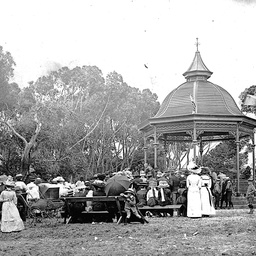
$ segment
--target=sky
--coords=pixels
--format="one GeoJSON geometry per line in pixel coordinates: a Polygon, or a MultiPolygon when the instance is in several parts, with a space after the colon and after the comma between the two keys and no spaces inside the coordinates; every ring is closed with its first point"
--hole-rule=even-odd
{"type": "Polygon", "coordinates": [[[213,74],[209,80],[227,90],[239,105],[239,96],[242,91],[255,84],[256,64],[256,38],[255,34],[256,14],[256,0],[41,0],[1,0],[0,31],[0,45],[7,51],[11,53],[16,63],[14,79],[22,89],[31,81],[36,81],[39,77],[63,66],[74,68],[75,66],[94,65],[101,69],[105,77],[110,72],[115,71],[122,75],[124,80],[129,86],[136,87],[142,90],[148,88],[158,95],[160,104],[169,93],[185,81],[183,74],[188,68],[193,60],[196,49],[196,37],[200,43],[199,48],[203,61],[213,74]]]}

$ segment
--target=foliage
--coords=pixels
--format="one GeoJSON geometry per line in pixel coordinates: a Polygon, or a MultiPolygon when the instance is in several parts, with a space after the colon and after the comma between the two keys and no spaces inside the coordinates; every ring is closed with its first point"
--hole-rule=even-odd
{"type": "Polygon", "coordinates": [[[243,112],[256,114],[256,106],[244,105],[244,102],[246,98],[247,94],[252,95],[256,95],[256,85],[253,85],[248,88],[247,88],[241,93],[239,97],[241,101],[241,111],[243,112]]]}
{"type": "MultiPolygon", "coordinates": [[[[104,78],[100,69],[94,66],[85,66],[72,69],[64,67],[57,71],[52,72],[47,76],[42,77],[31,83],[19,93],[19,99],[12,119],[13,129],[28,141],[32,137],[35,130],[34,114],[36,114],[42,126],[35,143],[29,153],[29,164],[33,164],[36,171],[45,177],[60,175],[69,178],[83,175],[87,177],[91,176],[96,172],[103,172],[117,170],[126,167],[131,167],[135,158],[138,162],[143,154],[142,137],[136,126],[151,114],[155,114],[159,107],[156,94],[152,94],[149,90],[141,90],[129,86],[124,82],[122,76],[115,72],[109,74],[104,78]]],[[[23,141],[15,137],[16,152],[21,155],[24,148],[23,141]]]]}
{"type": "MultiPolygon", "coordinates": [[[[220,171],[226,174],[228,174],[231,170],[236,169],[237,157],[236,142],[234,141],[224,141],[220,143],[216,146],[216,147],[208,152],[208,154],[204,155],[204,165],[209,167],[211,169],[218,173],[220,171]]],[[[248,157],[248,153],[247,151],[241,152],[241,150],[245,144],[248,140],[249,139],[245,140],[242,140],[239,147],[239,162],[240,170],[246,163],[247,165],[248,157]]]]}

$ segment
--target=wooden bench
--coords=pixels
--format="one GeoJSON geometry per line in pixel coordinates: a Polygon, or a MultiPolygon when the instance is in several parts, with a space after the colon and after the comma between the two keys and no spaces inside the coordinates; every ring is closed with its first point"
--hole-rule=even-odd
{"type": "MultiPolygon", "coordinates": [[[[124,200],[122,197],[118,196],[96,196],[92,197],[62,197],[61,200],[63,200],[65,204],[64,221],[65,224],[67,224],[71,221],[74,216],[74,214],[70,209],[70,205],[76,203],[85,203],[89,201],[94,202],[115,202],[119,213],[120,217],[117,223],[119,224],[121,222],[122,216],[122,211],[121,207],[120,202],[124,200]]],[[[109,214],[108,210],[104,211],[85,211],[85,209],[79,213],[81,214],[79,215],[100,215],[100,216],[109,214]]]]}
{"type": "Polygon", "coordinates": [[[157,205],[153,206],[142,206],[138,207],[140,211],[144,216],[146,212],[149,211],[164,212],[168,212],[170,210],[178,210],[180,209],[182,205],[168,205],[164,206],[157,205]]]}

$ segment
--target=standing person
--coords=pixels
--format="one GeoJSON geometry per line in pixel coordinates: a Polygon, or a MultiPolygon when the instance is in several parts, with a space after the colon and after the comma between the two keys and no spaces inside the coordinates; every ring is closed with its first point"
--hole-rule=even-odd
{"type": "Polygon", "coordinates": [[[227,199],[226,203],[227,202],[226,204],[228,208],[228,209],[233,208],[232,198],[233,190],[233,186],[231,181],[229,177],[227,177],[226,190],[226,201],[227,199]]]}
{"type": "Polygon", "coordinates": [[[201,188],[200,193],[201,197],[202,215],[208,216],[216,214],[215,209],[213,202],[211,190],[212,185],[212,181],[210,175],[210,170],[206,167],[201,167],[201,188]]]}
{"type": "Polygon", "coordinates": [[[223,209],[223,205],[224,201],[225,203],[226,207],[225,205],[224,209],[227,208],[227,200],[226,189],[227,181],[227,177],[225,177],[221,179],[221,203],[220,208],[223,209]]]}
{"type": "Polygon", "coordinates": [[[171,171],[170,175],[169,180],[170,185],[172,194],[172,201],[175,202],[176,202],[178,195],[178,191],[180,182],[180,178],[178,176],[178,171],[171,171]]]}
{"type": "Polygon", "coordinates": [[[6,181],[5,185],[6,189],[0,193],[0,202],[3,202],[2,207],[1,227],[1,231],[4,232],[9,232],[20,231],[24,229],[25,229],[24,224],[20,216],[19,212],[17,208],[17,199],[16,194],[14,190],[13,190],[15,186],[14,182],[6,181]]]}
{"type": "Polygon", "coordinates": [[[221,183],[220,178],[217,178],[213,188],[213,195],[215,199],[215,209],[218,209],[220,205],[218,204],[220,204],[221,194],[221,183]]]}
{"type": "Polygon", "coordinates": [[[76,187],[83,187],[85,184],[84,179],[85,178],[81,176],[80,178],[75,184],[76,187]]]}
{"type": "Polygon", "coordinates": [[[256,192],[256,190],[253,184],[253,179],[251,178],[249,179],[248,180],[248,186],[247,190],[246,197],[248,204],[248,206],[250,210],[248,213],[251,214],[253,214],[254,208],[253,206],[254,196],[256,192]]]}
{"type": "Polygon", "coordinates": [[[15,189],[17,197],[17,203],[19,212],[22,220],[25,221],[26,221],[27,207],[26,201],[27,199],[27,194],[29,191],[27,186],[23,180],[23,176],[22,174],[18,174],[14,177],[16,178],[15,185],[15,189]]]}
{"type": "Polygon", "coordinates": [[[186,184],[188,189],[187,196],[187,217],[192,217],[190,218],[198,217],[202,217],[201,204],[200,190],[201,186],[201,178],[198,174],[202,171],[201,170],[195,163],[191,162],[187,167],[191,174],[187,176],[186,184]]]}

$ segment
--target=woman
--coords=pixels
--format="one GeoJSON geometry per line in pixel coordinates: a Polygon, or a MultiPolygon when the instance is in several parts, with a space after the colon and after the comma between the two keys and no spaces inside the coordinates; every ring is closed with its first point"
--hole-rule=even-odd
{"type": "Polygon", "coordinates": [[[202,215],[208,216],[213,215],[217,214],[216,213],[213,201],[212,192],[211,194],[212,181],[210,175],[210,170],[206,167],[202,167],[201,170],[201,189],[200,191],[201,197],[202,215]]]}
{"type": "Polygon", "coordinates": [[[201,170],[195,163],[191,162],[187,167],[191,174],[187,177],[186,181],[186,185],[188,189],[187,196],[187,217],[193,218],[202,217],[201,204],[200,190],[201,186],[201,178],[198,174],[202,171],[201,170]]]}
{"type": "Polygon", "coordinates": [[[0,193],[0,201],[3,202],[2,207],[1,229],[2,232],[7,232],[20,231],[24,229],[25,229],[24,224],[21,218],[17,208],[17,200],[16,193],[11,189],[14,189],[15,185],[13,182],[7,181],[6,181],[5,185],[6,189],[0,193]]]}

